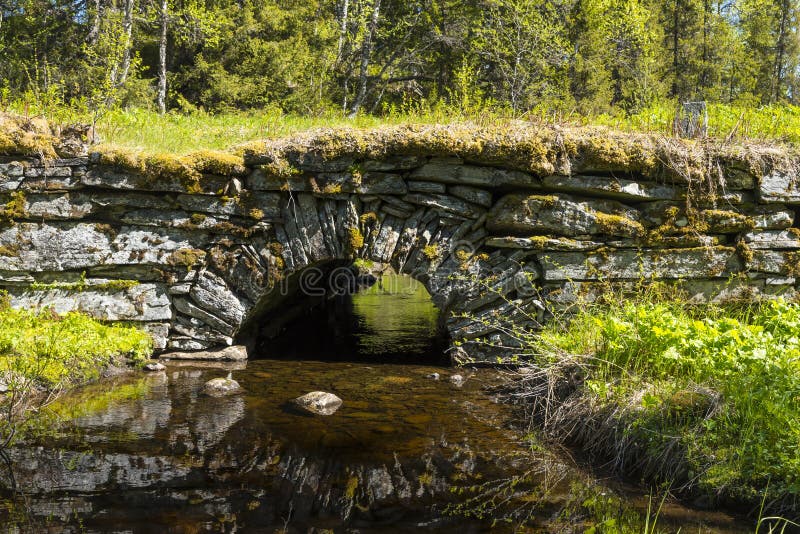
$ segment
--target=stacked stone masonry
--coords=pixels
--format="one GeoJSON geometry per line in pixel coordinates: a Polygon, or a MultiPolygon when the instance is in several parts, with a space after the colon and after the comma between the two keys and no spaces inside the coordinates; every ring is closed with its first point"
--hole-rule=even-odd
{"type": "Polygon", "coordinates": [[[794,299],[800,273],[800,188],[794,175],[768,170],[761,175],[732,167],[713,195],[693,195],[692,186],[681,180],[658,178],[624,168],[581,166],[577,174],[533,174],[514,165],[486,164],[422,151],[415,155],[387,153],[378,160],[356,154],[329,159],[314,153],[293,156],[291,173],[277,172],[269,154],[246,153],[244,170],[228,175],[203,175],[200,187],[188,188],[182,179],[154,178],[103,163],[98,155],[68,159],[0,158],[0,193],[4,205],[0,235],[0,284],[16,307],[52,306],[58,312],[81,310],[103,320],[136,322],[151,332],[159,350],[201,350],[232,345],[248,323],[272,320],[263,311],[289,281],[310,267],[360,258],[386,264],[423,282],[442,311],[458,360],[494,361],[514,355],[513,342],[496,327],[497,318],[533,328],[553,311],[592,297],[612,285],[634,291],[654,279],[675,282],[693,299],[714,300],[782,295],[794,299]]]}

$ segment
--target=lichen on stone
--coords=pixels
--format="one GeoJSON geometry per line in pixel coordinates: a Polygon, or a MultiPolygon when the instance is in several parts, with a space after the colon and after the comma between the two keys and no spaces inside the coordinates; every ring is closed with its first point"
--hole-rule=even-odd
{"type": "Polygon", "coordinates": [[[363,235],[359,229],[355,227],[348,227],[347,230],[348,239],[347,246],[348,252],[352,254],[363,248],[364,244],[364,239],[363,235]]]}
{"type": "Polygon", "coordinates": [[[194,266],[202,262],[206,256],[206,252],[200,249],[188,248],[182,248],[172,252],[166,259],[166,263],[173,266],[182,266],[189,270],[194,266]]]}
{"type": "Polygon", "coordinates": [[[423,247],[422,253],[428,260],[433,261],[438,260],[441,256],[441,251],[437,243],[432,243],[434,244],[429,244],[423,247]]]}
{"type": "Polygon", "coordinates": [[[600,233],[614,236],[633,237],[638,237],[644,235],[645,231],[641,223],[620,215],[610,214],[599,212],[595,212],[596,222],[598,229],[600,233]]]}
{"type": "Polygon", "coordinates": [[[378,215],[374,212],[368,212],[360,215],[360,221],[362,225],[373,224],[378,221],[378,215]]]}

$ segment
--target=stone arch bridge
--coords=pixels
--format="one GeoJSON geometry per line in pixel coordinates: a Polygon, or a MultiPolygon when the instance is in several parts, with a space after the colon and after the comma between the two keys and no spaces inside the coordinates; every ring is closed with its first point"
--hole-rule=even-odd
{"type": "Polygon", "coordinates": [[[0,159],[0,191],[4,205],[0,235],[0,284],[16,307],[51,306],[58,311],[81,310],[103,320],[136,322],[151,332],[159,350],[199,351],[240,342],[259,328],[278,329],[303,287],[302,273],[313,267],[325,273],[337,266],[378,262],[423,281],[440,310],[458,361],[498,361],[520,353],[501,322],[533,328],[555,310],[592,297],[612,284],[633,289],[642,279],[678,282],[692,299],[756,298],[781,294],[793,297],[798,287],[800,236],[797,221],[800,192],[792,156],[762,147],[720,147],[637,135],[513,125],[505,129],[460,125],[373,130],[320,130],[289,139],[249,145],[239,155],[200,153],[187,156],[145,156],[114,150],[40,158],[7,151],[0,159]]]}

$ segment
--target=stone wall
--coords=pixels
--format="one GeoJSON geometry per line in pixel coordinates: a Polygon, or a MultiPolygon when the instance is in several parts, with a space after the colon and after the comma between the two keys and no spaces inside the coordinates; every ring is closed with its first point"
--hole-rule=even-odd
{"type": "Polygon", "coordinates": [[[387,264],[422,281],[443,313],[457,359],[490,361],[514,355],[513,343],[494,325],[497,316],[530,327],[546,319],[552,309],[568,306],[580,298],[589,299],[612,284],[638,291],[643,281],[663,280],[677,283],[692,299],[724,299],[784,295],[793,299],[798,288],[800,237],[797,216],[800,194],[793,156],[764,149],[675,146],[647,137],[574,136],[567,141],[549,132],[545,152],[520,132],[493,137],[475,126],[463,131],[439,127],[415,132],[319,132],[292,140],[256,144],[245,149],[243,160],[221,155],[145,159],[110,151],[69,158],[0,156],[0,223],[0,284],[17,307],[51,306],[58,311],[80,310],[107,321],[135,321],[152,333],[159,349],[200,350],[233,344],[242,333],[282,319],[294,296],[304,288],[303,274],[315,267],[346,264],[357,258],[387,264]],[[489,346],[499,343],[513,347],[503,352],[489,346]]]}

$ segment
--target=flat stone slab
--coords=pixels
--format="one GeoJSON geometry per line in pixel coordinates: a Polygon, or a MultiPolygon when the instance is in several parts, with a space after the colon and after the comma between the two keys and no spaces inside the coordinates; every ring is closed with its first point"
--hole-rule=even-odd
{"type": "Polygon", "coordinates": [[[574,236],[590,234],[604,234],[630,238],[642,229],[639,219],[642,217],[638,211],[613,200],[600,200],[580,201],[567,196],[557,195],[537,195],[509,194],[499,200],[488,213],[486,227],[491,233],[511,235],[550,234],[557,236],[574,236]]]}
{"type": "Polygon", "coordinates": [[[603,246],[603,243],[588,241],[582,241],[566,238],[556,238],[545,236],[535,236],[530,238],[514,237],[492,237],[487,239],[485,244],[490,247],[525,250],[556,251],[578,251],[595,250],[603,246]]]}
{"type": "Polygon", "coordinates": [[[743,265],[734,248],[718,246],[680,249],[636,250],[630,249],[589,252],[553,252],[541,255],[540,259],[546,281],[638,279],[658,279],[723,278],[734,272],[742,271],[743,265]]]}
{"type": "Polygon", "coordinates": [[[525,172],[489,167],[466,165],[458,163],[452,163],[434,161],[413,171],[410,177],[414,180],[452,184],[457,184],[477,186],[491,186],[512,185],[539,189],[541,185],[539,179],[525,172]]]}
{"type": "Polygon", "coordinates": [[[162,354],[159,359],[170,360],[195,360],[218,361],[238,361],[247,360],[248,355],[246,347],[241,345],[232,346],[217,350],[212,350],[185,352],[171,352],[162,354]]]}
{"type": "Polygon", "coordinates": [[[551,190],[570,192],[579,194],[625,200],[641,201],[648,200],[677,200],[683,196],[676,187],[645,181],[636,181],[611,177],[578,175],[569,176],[553,175],[543,178],[543,186],[551,190]]]}
{"type": "Polygon", "coordinates": [[[96,319],[114,321],[169,321],[172,317],[169,300],[164,284],[139,284],[125,289],[94,289],[90,286],[77,290],[55,288],[42,290],[16,289],[10,290],[11,304],[14,308],[35,309],[47,306],[60,314],[76,311],[82,312],[96,319]]]}
{"type": "Polygon", "coordinates": [[[776,202],[790,204],[800,204],[800,179],[795,175],[778,171],[775,171],[762,177],[759,184],[758,194],[761,201],[769,203],[776,202]]]}
{"type": "Polygon", "coordinates": [[[757,249],[800,249],[800,232],[794,231],[765,231],[763,232],[756,232],[745,234],[744,239],[750,248],[757,249]]]}

